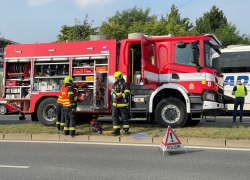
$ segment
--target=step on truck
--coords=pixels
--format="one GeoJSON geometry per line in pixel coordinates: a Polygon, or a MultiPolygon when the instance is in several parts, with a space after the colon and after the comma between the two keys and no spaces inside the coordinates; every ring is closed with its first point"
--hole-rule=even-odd
{"type": "Polygon", "coordinates": [[[78,118],[88,121],[95,115],[110,115],[112,110],[110,92],[115,81],[113,74],[117,71],[122,71],[125,80],[130,84],[131,93],[129,100],[129,116],[130,120],[138,119],[142,120],[155,121],[161,126],[182,127],[188,125],[198,125],[201,115],[219,115],[227,111],[227,103],[230,103],[230,99],[224,95],[223,82],[223,77],[220,71],[220,58],[213,58],[215,53],[219,56],[221,43],[214,35],[175,37],[171,35],[165,36],[147,36],[141,33],[129,34],[129,38],[119,41],[112,39],[106,41],[105,36],[99,35],[100,40],[72,42],[26,44],[9,45],[4,49],[3,88],[3,100],[24,113],[30,113],[32,121],[39,120],[43,125],[54,126],[56,119],[55,108],[60,89],[66,76],[73,76],[74,84],[78,90],[77,97],[82,97],[82,101],[77,103],[78,118]]]}

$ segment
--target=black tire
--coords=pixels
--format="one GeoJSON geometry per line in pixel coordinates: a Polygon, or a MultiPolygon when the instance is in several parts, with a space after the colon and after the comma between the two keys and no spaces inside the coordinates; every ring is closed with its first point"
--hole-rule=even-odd
{"type": "Polygon", "coordinates": [[[46,98],[40,103],[37,109],[37,117],[39,121],[40,122],[44,125],[47,126],[55,126],[56,124],[56,107],[57,99],[55,98],[46,98]]]}
{"type": "Polygon", "coordinates": [[[183,102],[178,99],[174,98],[168,98],[159,102],[159,103],[156,107],[155,114],[156,120],[159,125],[163,127],[167,127],[169,126],[173,128],[179,127],[183,127],[187,122],[187,116],[186,107],[183,102]]]}
{"type": "Polygon", "coordinates": [[[1,104],[0,107],[0,113],[1,115],[5,115],[9,112],[8,111],[7,107],[3,104],[1,104]]]}

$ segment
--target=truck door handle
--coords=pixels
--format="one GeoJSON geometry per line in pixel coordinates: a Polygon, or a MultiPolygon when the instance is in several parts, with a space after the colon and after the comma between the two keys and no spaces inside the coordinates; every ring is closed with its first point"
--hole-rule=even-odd
{"type": "Polygon", "coordinates": [[[148,86],[148,81],[145,77],[145,84],[147,84],[148,86]]]}
{"type": "Polygon", "coordinates": [[[172,74],[172,79],[180,79],[178,74],[172,74]]]}

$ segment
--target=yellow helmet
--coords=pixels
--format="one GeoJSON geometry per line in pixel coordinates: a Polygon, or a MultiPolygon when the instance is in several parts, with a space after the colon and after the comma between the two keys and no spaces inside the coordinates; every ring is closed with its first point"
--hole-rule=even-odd
{"type": "Polygon", "coordinates": [[[69,83],[67,84],[72,84],[73,82],[73,78],[71,76],[67,76],[66,78],[65,76],[64,83],[64,84],[69,83]]]}
{"type": "Polygon", "coordinates": [[[123,78],[123,74],[119,71],[118,71],[114,73],[114,77],[118,78],[118,80],[121,80],[123,78]]]}

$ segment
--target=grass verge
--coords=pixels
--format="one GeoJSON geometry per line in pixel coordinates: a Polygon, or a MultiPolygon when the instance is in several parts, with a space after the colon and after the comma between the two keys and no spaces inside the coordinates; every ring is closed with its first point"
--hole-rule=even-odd
{"type": "MultiPolygon", "coordinates": [[[[245,127],[241,125],[239,126],[235,126],[231,128],[227,127],[194,127],[178,128],[176,134],[178,137],[197,138],[208,138],[231,139],[243,139],[250,140],[250,127],[245,127]]],[[[28,124],[18,124],[4,125],[0,125],[0,133],[9,133],[38,134],[61,134],[62,132],[57,131],[55,127],[46,127],[40,124],[35,124],[32,123],[28,124]]],[[[158,126],[147,126],[131,125],[130,132],[142,133],[146,133],[153,137],[163,137],[166,129],[158,126]],[[163,132],[158,132],[161,130],[163,132]]],[[[78,135],[98,135],[98,132],[89,132],[89,124],[84,124],[82,125],[77,125],[76,130],[78,135]]],[[[113,126],[103,124],[102,127],[104,131],[111,131],[113,126]]],[[[121,134],[123,137],[124,133],[121,129],[121,134]]],[[[101,134],[104,135],[111,136],[111,134],[101,134]]]]}

